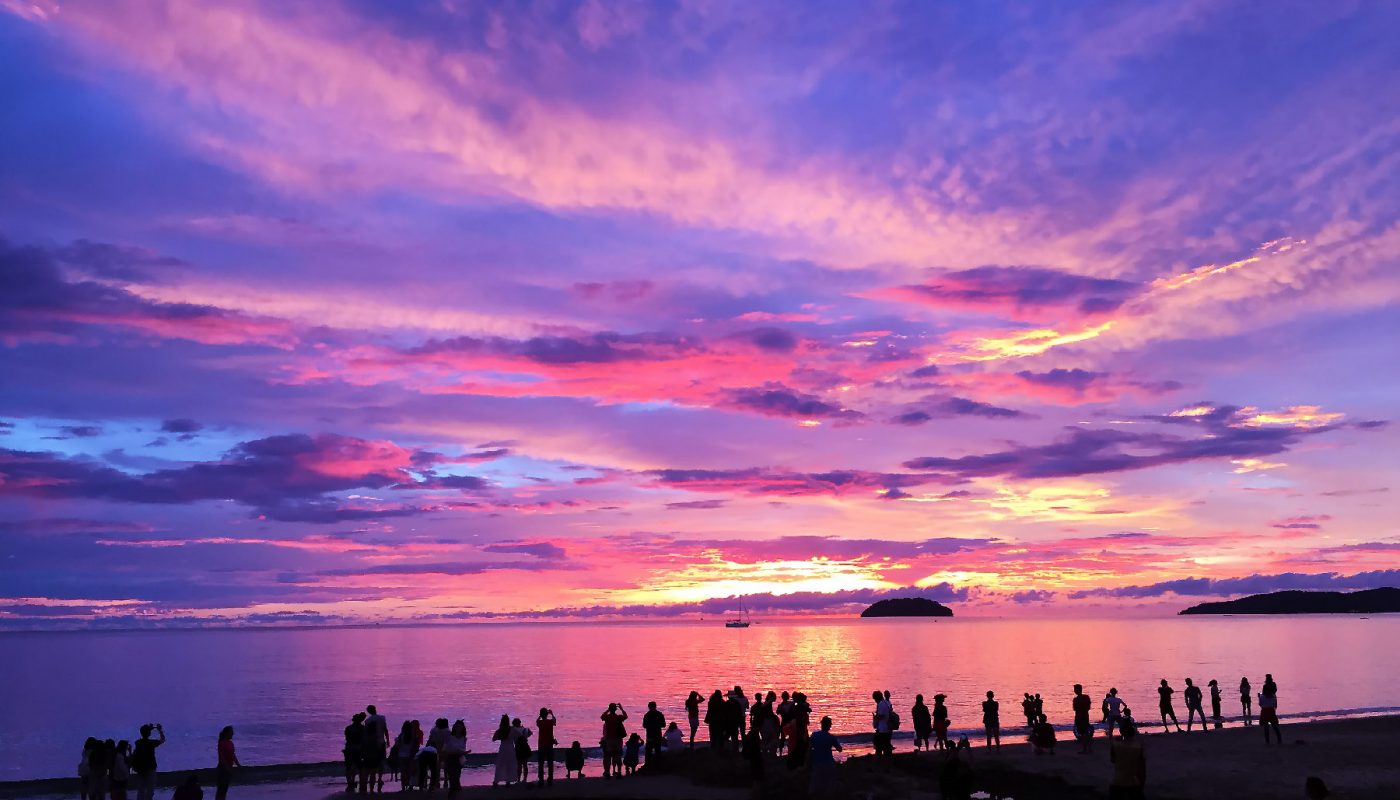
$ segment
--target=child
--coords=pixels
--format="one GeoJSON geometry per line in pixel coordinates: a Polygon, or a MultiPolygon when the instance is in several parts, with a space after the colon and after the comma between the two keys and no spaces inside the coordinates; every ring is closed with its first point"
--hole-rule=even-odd
{"type": "Polygon", "coordinates": [[[565,757],[566,773],[566,779],[570,778],[572,772],[578,772],[578,777],[583,778],[583,771],[585,763],[585,756],[580,741],[574,740],[565,757]]]}
{"type": "Polygon", "coordinates": [[[624,765],[627,775],[634,775],[640,759],[641,750],[643,746],[643,742],[639,734],[633,732],[625,744],[624,765]]]}

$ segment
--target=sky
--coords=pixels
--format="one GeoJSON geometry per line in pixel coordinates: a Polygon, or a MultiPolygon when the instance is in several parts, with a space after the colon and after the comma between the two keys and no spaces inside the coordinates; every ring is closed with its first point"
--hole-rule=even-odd
{"type": "Polygon", "coordinates": [[[883,596],[929,596],[965,615],[1168,614],[1200,601],[1287,588],[1346,590],[1400,584],[1400,434],[1395,423],[1400,374],[1400,5],[1383,2],[938,3],[920,2],[213,2],[0,0],[0,629],[614,618],[850,613],[883,596]]]}

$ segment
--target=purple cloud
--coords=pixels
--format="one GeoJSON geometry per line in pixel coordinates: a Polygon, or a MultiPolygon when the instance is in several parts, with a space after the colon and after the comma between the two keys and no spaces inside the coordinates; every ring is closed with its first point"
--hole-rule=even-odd
{"type": "Polygon", "coordinates": [[[1076,591],[1069,595],[1073,600],[1096,597],[1145,598],[1173,594],[1183,596],[1226,596],[1255,594],[1286,590],[1319,590],[1366,589],[1400,585],[1400,569],[1368,571],[1345,576],[1335,572],[1311,574],[1290,572],[1276,575],[1253,574],[1245,577],[1220,579],[1192,578],[1165,581],[1152,584],[1076,591]]]}

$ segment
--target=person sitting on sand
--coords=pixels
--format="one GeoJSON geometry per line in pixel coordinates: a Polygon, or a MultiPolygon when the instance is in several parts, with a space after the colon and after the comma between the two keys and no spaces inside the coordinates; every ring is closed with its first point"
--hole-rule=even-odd
{"type": "Polygon", "coordinates": [[[685,747],[685,737],[676,722],[672,721],[664,734],[665,748],[669,753],[676,753],[685,747]]]}
{"type": "Polygon", "coordinates": [[[835,788],[836,763],[834,753],[842,751],[841,743],[831,734],[832,722],[830,716],[823,716],[820,721],[820,729],[811,735],[808,742],[810,756],[809,795],[825,794],[835,788]]]}
{"type": "Polygon", "coordinates": [[[1240,683],[1240,691],[1242,710],[1244,725],[1248,727],[1251,723],[1252,713],[1252,687],[1247,677],[1242,677],[1240,683]]]}
{"type": "Polygon", "coordinates": [[[583,772],[585,765],[585,755],[580,742],[575,740],[565,755],[566,779],[572,778],[571,773],[577,772],[579,778],[583,778],[583,772]]]}
{"type": "Polygon", "coordinates": [[[950,746],[947,739],[947,733],[950,725],[948,711],[945,703],[946,695],[940,693],[934,696],[934,706],[932,710],[934,735],[938,749],[947,750],[950,746]]]}
{"type": "Polygon", "coordinates": [[[982,703],[983,721],[985,729],[986,745],[990,748],[994,740],[999,751],[1000,746],[999,725],[999,702],[994,699],[994,692],[989,690],[986,694],[987,699],[982,703]]]}
{"type": "Polygon", "coordinates": [[[1200,688],[1194,684],[1192,678],[1185,678],[1186,687],[1183,693],[1186,706],[1188,710],[1188,724],[1186,730],[1191,731],[1194,719],[1199,713],[1203,731],[1206,726],[1206,719],[1203,707],[1203,694],[1200,688]]]}
{"type": "Polygon", "coordinates": [[[1305,797],[1309,800],[1326,800],[1331,797],[1330,791],[1321,778],[1314,776],[1310,776],[1305,779],[1305,797]]]}
{"type": "Polygon", "coordinates": [[[932,732],[932,716],[929,708],[925,705],[923,695],[917,693],[915,703],[911,709],[911,720],[914,732],[914,744],[916,752],[922,747],[926,752],[929,748],[929,744],[932,732]]]}
{"type": "Polygon", "coordinates": [[[1074,696],[1072,700],[1072,706],[1074,713],[1074,734],[1081,744],[1081,753],[1089,753],[1093,730],[1089,715],[1092,704],[1090,697],[1083,693],[1083,688],[1081,684],[1075,684],[1073,688],[1074,696]]]}
{"type": "Polygon", "coordinates": [[[970,800],[974,782],[974,776],[968,759],[962,756],[963,748],[960,746],[951,750],[939,773],[939,789],[941,797],[945,800],[970,800]]]}
{"type": "Polygon", "coordinates": [[[176,789],[172,796],[172,800],[203,800],[203,792],[199,782],[197,774],[191,772],[184,783],[176,789]]]}
{"type": "Polygon", "coordinates": [[[1174,691],[1169,685],[1167,680],[1163,678],[1158,689],[1159,697],[1159,710],[1161,714],[1164,729],[1169,731],[1166,720],[1169,717],[1176,726],[1179,733],[1182,729],[1173,709],[1172,698],[1174,691]]]}
{"type": "Polygon", "coordinates": [[[641,754],[644,744],[640,735],[634,731],[627,740],[624,748],[623,765],[625,769],[625,774],[630,776],[635,774],[641,759],[641,754]]]}
{"type": "Polygon", "coordinates": [[[1217,680],[1211,679],[1208,683],[1210,694],[1210,700],[1212,704],[1212,719],[1218,729],[1220,727],[1222,718],[1221,708],[1222,698],[1220,689],[1217,680]]]}
{"type": "Polygon", "coordinates": [[[1056,735],[1053,726],[1049,724],[1046,715],[1040,714],[1032,731],[1032,741],[1035,753],[1039,754],[1047,750],[1051,755],[1055,755],[1056,741],[1056,735]]]}
{"type": "Polygon", "coordinates": [[[1146,762],[1145,753],[1134,723],[1126,716],[1120,725],[1121,739],[1110,743],[1110,758],[1114,769],[1109,788],[1109,800],[1140,800],[1144,797],[1146,773],[1146,762]]]}

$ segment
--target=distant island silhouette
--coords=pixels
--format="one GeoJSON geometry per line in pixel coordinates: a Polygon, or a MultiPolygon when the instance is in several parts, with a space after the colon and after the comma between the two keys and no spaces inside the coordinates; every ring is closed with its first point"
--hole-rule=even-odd
{"type": "Polygon", "coordinates": [[[870,617],[953,617],[953,610],[939,603],[925,598],[909,597],[907,598],[893,598],[878,601],[867,608],[861,614],[861,618],[870,617]]]}
{"type": "Polygon", "coordinates": [[[1400,588],[1386,587],[1348,593],[1331,591],[1312,591],[1292,590],[1254,595],[1227,601],[1201,603],[1179,611],[1179,615],[1222,614],[1307,614],[1330,613],[1400,613],[1400,588]]]}

